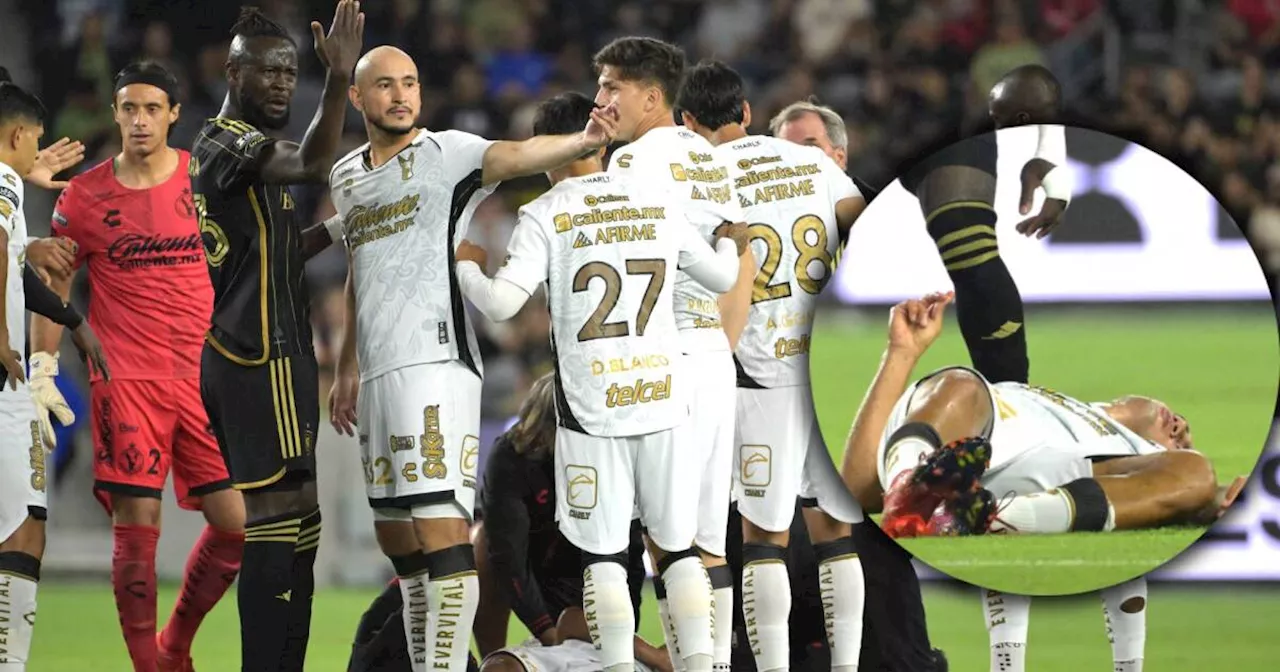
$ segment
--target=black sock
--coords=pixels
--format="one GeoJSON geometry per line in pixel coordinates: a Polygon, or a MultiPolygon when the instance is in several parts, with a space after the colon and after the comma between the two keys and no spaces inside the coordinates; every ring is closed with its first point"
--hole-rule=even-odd
{"type": "Polygon", "coordinates": [[[294,585],[294,561],[302,514],[290,513],[253,522],[246,527],[244,550],[237,591],[242,643],[242,672],[278,672],[285,648],[292,605],[298,599],[294,585]]]}
{"type": "Polygon", "coordinates": [[[935,242],[954,287],[958,323],[975,369],[991,382],[1027,382],[1029,372],[1023,303],[1017,287],[998,251],[995,228],[996,214],[988,205],[964,202],[950,204],[937,209],[928,219],[928,232],[935,242]]]}
{"type": "Polygon", "coordinates": [[[302,518],[293,558],[293,585],[288,620],[286,646],[282,656],[280,670],[284,672],[303,672],[310,631],[312,606],[315,585],[314,568],[320,542],[321,526],[321,512],[317,507],[302,518]]]}

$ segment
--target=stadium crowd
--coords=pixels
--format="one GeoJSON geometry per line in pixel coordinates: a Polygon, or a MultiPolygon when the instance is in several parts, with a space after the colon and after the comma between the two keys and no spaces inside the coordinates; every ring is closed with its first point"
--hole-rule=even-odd
{"type": "MultiPolygon", "coordinates": [[[[984,115],[984,93],[1000,75],[1020,63],[1039,62],[1055,70],[1065,82],[1070,117],[1139,141],[1173,158],[1222,197],[1224,206],[1257,245],[1272,284],[1280,270],[1280,116],[1272,112],[1280,81],[1266,72],[1280,62],[1280,6],[1259,0],[1152,2],[1097,0],[653,0],[641,3],[598,0],[398,0],[367,4],[366,44],[393,44],[405,49],[421,66],[424,83],[423,122],[428,128],[456,128],[494,139],[528,137],[535,103],[563,90],[593,91],[590,54],[617,35],[652,35],[683,45],[691,61],[712,56],[728,61],[749,79],[756,133],[781,106],[811,94],[842,113],[848,125],[849,172],[878,189],[893,180],[895,167],[958,128],[974,128],[984,115]]],[[[20,0],[36,69],[11,71],[56,110],[48,136],[81,138],[90,148],[83,170],[120,151],[110,109],[112,76],[128,61],[144,56],[177,72],[184,89],[182,119],[174,131],[173,146],[188,147],[203,118],[215,115],[226,91],[222,70],[230,36],[205,26],[230,26],[241,3],[148,2],[144,0],[20,0]]],[[[498,423],[511,416],[528,387],[549,366],[546,311],[531,301],[515,321],[498,326],[479,319],[486,369],[484,415],[498,423]]],[[[341,329],[341,290],[346,266],[341,250],[334,247],[310,263],[318,357],[323,368],[332,364],[335,329],[341,329]]],[[[500,250],[513,227],[515,209],[545,188],[545,180],[531,179],[505,185],[476,212],[470,237],[500,250]]],[[[259,0],[265,12],[296,31],[299,44],[308,44],[307,19],[326,16],[331,0],[259,0]]],[[[322,88],[320,65],[306,57],[288,135],[300,137],[322,88]]],[[[299,190],[300,206],[322,219],[334,213],[323,189],[299,190]]],[[[344,152],[364,141],[357,113],[350,109],[344,152]]]]}

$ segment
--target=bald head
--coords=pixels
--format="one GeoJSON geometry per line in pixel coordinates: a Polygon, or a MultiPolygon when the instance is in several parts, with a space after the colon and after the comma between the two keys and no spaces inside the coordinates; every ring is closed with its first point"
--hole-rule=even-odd
{"type": "Polygon", "coordinates": [[[1057,123],[1062,104],[1060,83],[1048,69],[1038,65],[1023,65],[1005,74],[991,89],[989,97],[989,113],[997,128],[1037,123],[1057,123]]]}
{"type": "Polygon", "coordinates": [[[392,136],[403,136],[414,129],[421,107],[421,99],[417,66],[408,54],[394,46],[379,46],[366,53],[357,63],[353,85],[350,91],[351,102],[364,116],[372,140],[376,130],[392,136]]]}

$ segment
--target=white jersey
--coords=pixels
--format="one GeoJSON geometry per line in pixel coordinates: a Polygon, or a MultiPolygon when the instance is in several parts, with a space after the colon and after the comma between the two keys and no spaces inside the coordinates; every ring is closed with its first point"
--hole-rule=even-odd
{"type": "MultiPolygon", "coordinates": [[[[632,176],[664,192],[669,203],[682,204],[705,241],[713,241],[715,229],[724,222],[743,222],[742,212],[732,197],[727,166],[714,157],[712,145],[704,138],[682,126],[653,128],[637,140],[616,151],[608,168],[608,173],[632,176]]],[[[681,272],[677,279],[674,293],[676,317],[684,353],[729,350],[729,342],[721,323],[718,296],[681,272]]]]}
{"type": "Polygon", "coordinates": [[[1165,448],[1140,436],[1109,417],[1098,405],[1087,403],[1045,388],[1010,382],[1004,382],[991,386],[995,405],[996,419],[991,437],[992,457],[987,473],[992,474],[1027,453],[1044,448],[1074,453],[1083,458],[1091,457],[1135,455],[1163,452],[1165,448]]]}
{"type": "Polygon", "coordinates": [[[604,173],[560,182],[536,200],[521,208],[505,261],[495,278],[510,281],[532,295],[545,280],[550,311],[558,388],[565,401],[557,404],[560,424],[568,429],[598,437],[638,436],[676,427],[689,416],[679,337],[672,301],[677,268],[693,266],[714,252],[689,223],[683,209],[658,190],[634,180],[604,173]]]}
{"type": "Polygon", "coordinates": [[[818,296],[831,277],[841,240],[836,218],[836,204],[841,200],[862,196],[850,177],[819,149],[768,136],[750,136],[715,147],[715,156],[729,166],[736,194],[749,226],[753,253],[758,266],[747,323],[735,350],[740,373],[750,380],[748,386],[770,388],[809,384],[810,335],[818,296]]]}
{"type": "Polygon", "coordinates": [[[492,141],[460,131],[423,131],[393,159],[376,168],[371,168],[367,143],[340,160],[332,170],[330,184],[332,201],[343,220],[344,239],[352,257],[356,303],[357,351],[362,380],[367,380],[392,370],[421,363],[460,360],[478,373],[482,371],[475,337],[454,272],[454,250],[466,234],[475,209],[498,185],[481,185],[482,158],[492,141]]]}
{"type": "Polygon", "coordinates": [[[22,208],[24,200],[24,185],[22,180],[10,166],[0,162],[0,226],[8,236],[7,257],[8,270],[5,290],[6,308],[5,320],[9,336],[9,343],[1,345],[19,353],[19,362],[25,362],[26,342],[25,313],[25,300],[23,274],[27,241],[27,228],[22,208]]]}

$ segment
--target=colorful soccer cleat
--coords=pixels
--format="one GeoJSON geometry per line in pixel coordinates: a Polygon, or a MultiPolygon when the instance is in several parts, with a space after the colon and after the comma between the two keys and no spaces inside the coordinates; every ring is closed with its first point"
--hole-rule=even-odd
{"type": "Polygon", "coordinates": [[[994,496],[989,490],[979,488],[968,492],[961,493],[953,499],[942,504],[937,512],[929,522],[929,534],[933,536],[969,536],[989,533],[990,524],[994,520],[997,506],[994,496]]]}
{"type": "Polygon", "coordinates": [[[941,504],[952,501],[959,495],[980,489],[979,479],[990,463],[991,449],[987,440],[980,437],[972,437],[954,441],[932,452],[913,471],[901,473],[884,496],[884,513],[881,525],[887,535],[893,538],[913,537],[931,534],[929,522],[941,504]]]}

